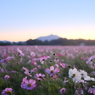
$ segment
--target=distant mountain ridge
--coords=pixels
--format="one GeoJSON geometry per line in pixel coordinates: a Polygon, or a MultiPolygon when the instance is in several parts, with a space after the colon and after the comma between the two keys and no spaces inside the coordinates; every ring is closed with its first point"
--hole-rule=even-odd
{"type": "MultiPolygon", "coordinates": [[[[42,36],[35,39],[38,40],[44,41],[47,40],[47,41],[56,40],[60,38],[62,38],[56,35],[51,34],[51,35],[46,36],[42,36]]],[[[0,41],[0,42],[7,43],[8,42],[13,43],[13,41],[12,41],[2,40],[4,41],[0,41]]],[[[14,42],[17,43],[23,43],[27,41],[17,41],[19,42],[14,42]]]]}
{"type": "Polygon", "coordinates": [[[88,39],[90,40],[82,39],[69,39],[60,37],[56,35],[52,35],[51,33],[51,35],[40,37],[39,37],[36,39],[30,39],[25,41],[21,41],[15,42],[5,40],[1,41],[0,42],[0,46],[15,45],[60,45],[65,46],[67,45],[72,46],[70,45],[79,46],[95,46],[95,40],[92,40],[88,39]]]}
{"type": "Polygon", "coordinates": [[[37,40],[45,41],[45,40],[49,41],[59,39],[60,37],[56,35],[51,34],[51,35],[39,37],[38,36],[37,40]]]}

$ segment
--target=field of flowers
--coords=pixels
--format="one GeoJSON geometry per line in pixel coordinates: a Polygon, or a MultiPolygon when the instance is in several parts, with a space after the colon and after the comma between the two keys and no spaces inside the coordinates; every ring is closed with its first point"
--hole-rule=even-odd
{"type": "Polygon", "coordinates": [[[1,46],[0,49],[0,95],[95,95],[95,47],[93,46],[1,46]]]}

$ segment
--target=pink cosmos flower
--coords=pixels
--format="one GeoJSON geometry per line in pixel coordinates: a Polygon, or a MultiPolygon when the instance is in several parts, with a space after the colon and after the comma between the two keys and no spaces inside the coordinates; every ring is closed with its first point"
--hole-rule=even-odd
{"type": "Polygon", "coordinates": [[[58,68],[60,66],[56,63],[54,66],[58,68]]]}
{"type": "Polygon", "coordinates": [[[24,77],[21,84],[21,88],[28,90],[33,90],[37,85],[35,80],[31,79],[28,80],[26,76],[25,79],[24,77]]]}
{"type": "Polygon", "coordinates": [[[32,52],[30,53],[31,57],[35,57],[36,56],[35,52],[32,52]]]}
{"type": "Polygon", "coordinates": [[[37,65],[38,68],[41,69],[41,65],[37,65]]]}
{"type": "Polygon", "coordinates": [[[59,62],[59,60],[60,59],[56,58],[54,60],[55,63],[59,62]]]}
{"type": "Polygon", "coordinates": [[[44,74],[38,73],[40,74],[36,74],[35,77],[37,80],[41,80],[46,76],[44,74]]]}
{"type": "Polygon", "coordinates": [[[59,56],[64,56],[60,53],[56,54],[59,56]]]}
{"type": "Polygon", "coordinates": [[[58,79],[58,77],[59,76],[55,75],[51,78],[54,79],[58,79]]]}
{"type": "Polygon", "coordinates": [[[59,63],[59,64],[62,68],[66,68],[66,64],[64,63],[59,63]]]}
{"type": "Polygon", "coordinates": [[[22,68],[24,71],[25,69],[24,74],[25,74],[31,77],[32,76],[31,73],[27,68],[23,67],[22,68]]]}
{"type": "Polygon", "coordinates": [[[81,57],[82,60],[87,60],[88,58],[81,57]]]}
{"type": "Polygon", "coordinates": [[[19,54],[19,56],[24,56],[24,54],[18,47],[17,50],[19,54]]]}
{"type": "Polygon", "coordinates": [[[95,76],[95,71],[93,71],[92,70],[91,75],[95,76]]]}
{"type": "Polygon", "coordinates": [[[12,90],[14,89],[10,88],[5,88],[1,93],[1,95],[11,95],[12,94],[12,90]]]}
{"type": "Polygon", "coordinates": [[[49,68],[45,69],[45,72],[49,74],[51,75],[49,76],[52,76],[57,73],[61,71],[57,68],[54,68],[54,66],[50,66],[50,70],[49,68]]]}
{"type": "Polygon", "coordinates": [[[33,65],[36,66],[37,65],[36,60],[35,58],[31,58],[31,60],[30,60],[33,65]]]}
{"type": "Polygon", "coordinates": [[[26,71],[27,70],[29,70],[27,68],[23,67],[21,68],[26,71]]]}
{"type": "Polygon", "coordinates": [[[7,80],[11,77],[9,75],[5,75],[4,78],[6,80],[7,80]]]}
{"type": "Polygon", "coordinates": [[[95,87],[91,88],[91,86],[88,91],[90,93],[94,94],[95,95],[95,87]]]}
{"type": "Polygon", "coordinates": [[[41,64],[44,64],[44,61],[49,59],[51,57],[47,56],[43,56],[38,58],[40,60],[41,64]]]}
{"type": "Polygon", "coordinates": [[[61,94],[65,92],[66,92],[66,88],[62,88],[61,90],[60,88],[60,92],[61,94]]]}
{"type": "Polygon", "coordinates": [[[87,64],[92,63],[92,60],[95,59],[95,55],[94,55],[89,58],[88,59],[86,62],[87,64]]]}
{"type": "Polygon", "coordinates": [[[5,63],[10,60],[14,58],[15,57],[12,57],[8,56],[7,58],[3,59],[0,60],[1,63],[5,63]]]}
{"type": "Polygon", "coordinates": [[[38,71],[37,70],[37,68],[33,68],[31,71],[31,73],[34,72],[38,71]]]}
{"type": "Polygon", "coordinates": [[[23,78],[22,81],[23,82],[25,82],[27,80],[27,76],[23,78]]]}
{"type": "Polygon", "coordinates": [[[2,59],[1,58],[0,63],[6,63],[8,61],[6,59],[2,59]]]}

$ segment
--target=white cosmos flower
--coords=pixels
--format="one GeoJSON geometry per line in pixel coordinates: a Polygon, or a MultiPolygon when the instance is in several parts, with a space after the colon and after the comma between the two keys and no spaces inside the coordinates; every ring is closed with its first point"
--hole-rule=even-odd
{"type": "Polygon", "coordinates": [[[73,79],[74,82],[81,82],[81,74],[79,73],[77,73],[75,77],[73,79]]]}
{"type": "Polygon", "coordinates": [[[85,80],[90,80],[90,76],[88,76],[83,79],[85,80]]]}
{"type": "Polygon", "coordinates": [[[89,76],[88,76],[84,78],[84,80],[89,81],[93,80],[94,79],[89,76]]]}
{"type": "Polygon", "coordinates": [[[95,78],[90,78],[92,77],[88,76],[84,79],[87,81],[95,81],[95,78]]]}
{"type": "Polygon", "coordinates": [[[69,78],[71,78],[75,76],[76,76],[77,72],[78,72],[76,68],[72,69],[69,69],[69,78]]]}
{"type": "Polygon", "coordinates": [[[88,73],[83,70],[80,70],[80,75],[81,73],[82,78],[84,78],[88,76],[87,74],[88,73]]]}
{"type": "Polygon", "coordinates": [[[76,68],[73,69],[70,69],[69,72],[69,78],[72,78],[74,82],[80,82],[81,80],[81,75],[79,71],[78,72],[76,68]]]}
{"type": "Polygon", "coordinates": [[[91,78],[90,77],[91,81],[95,81],[95,78],[91,78]]]}

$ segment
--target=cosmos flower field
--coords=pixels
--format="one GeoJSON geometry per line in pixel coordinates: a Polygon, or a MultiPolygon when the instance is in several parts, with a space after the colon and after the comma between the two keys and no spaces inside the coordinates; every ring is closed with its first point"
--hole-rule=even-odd
{"type": "Polygon", "coordinates": [[[95,46],[1,46],[0,49],[0,95],[95,95],[95,46]]]}

